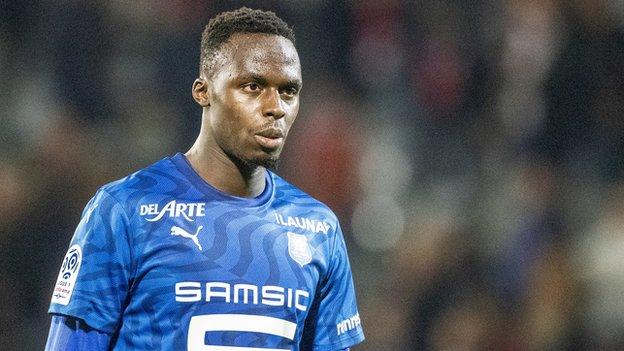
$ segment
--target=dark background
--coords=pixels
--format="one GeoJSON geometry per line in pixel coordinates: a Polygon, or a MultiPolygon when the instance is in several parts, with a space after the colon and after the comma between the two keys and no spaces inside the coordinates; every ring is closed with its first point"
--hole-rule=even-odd
{"type": "Polygon", "coordinates": [[[176,1],[5,1],[0,2],[0,309],[0,347],[4,350],[42,349],[50,321],[46,312],[57,272],[84,205],[98,187],[178,151],[187,151],[199,131],[201,111],[189,94],[198,70],[200,35],[209,18],[220,11],[247,6],[274,10],[295,28],[304,77],[301,112],[291,134],[280,174],[332,207],[339,216],[347,239],[367,341],[357,350],[624,350],[624,35],[624,3],[616,0],[575,0],[265,1],[246,2],[176,1]]]}

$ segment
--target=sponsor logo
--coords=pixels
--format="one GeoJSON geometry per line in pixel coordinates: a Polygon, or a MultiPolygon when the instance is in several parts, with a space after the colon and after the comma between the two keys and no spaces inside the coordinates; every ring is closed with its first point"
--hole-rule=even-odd
{"type": "Polygon", "coordinates": [[[260,286],[249,284],[232,284],[225,282],[210,282],[184,281],[175,283],[175,300],[178,302],[198,302],[203,300],[207,302],[221,302],[239,304],[260,304],[270,306],[284,306],[289,308],[294,307],[301,311],[306,311],[309,300],[309,293],[304,290],[295,289],[269,285],[265,286],[260,286]]]}
{"type": "Polygon", "coordinates": [[[286,219],[282,214],[275,213],[276,223],[283,226],[294,227],[310,231],[316,233],[322,232],[326,235],[331,227],[327,222],[301,217],[286,216],[286,219]]]}
{"type": "Polygon", "coordinates": [[[176,236],[180,236],[186,238],[191,239],[195,245],[199,248],[200,251],[202,251],[202,247],[198,239],[198,235],[201,230],[204,227],[200,225],[194,234],[188,232],[182,228],[176,226],[172,226],[171,231],[171,235],[176,236]]]}
{"type": "Polygon", "coordinates": [[[306,237],[305,235],[288,232],[288,246],[289,254],[293,260],[297,262],[301,267],[311,262],[312,258],[312,254],[306,237]]]}
{"type": "Polygon", "coordinates": [[[146,220],[151,222],[158,221],[166,215],[170,218],[177,218],[181,217],[189,221],[194,221],[193,217],[200,217],[205,216],[205,203],[187,203],[177,202],[175,199],[166,204],[161,208],[159,204],[144,204],[140,205],[139,212],[140,216],[153,216],[145,218],[146,220]]]}
{"type": "Polygon", "coordinates": [[[360,326],[361,322],[359,315],[359,313],[358,313],[353,316],[346,319],[340,322],[336,325],[337,329],[337,335],[340,335],[345,333],[348,331],[355,329],[359,326],[360,326]]]}
{"type": "Polygon", "coordinates": [[[52,300],[52,303],[57,303],[63,305],[68,305],[72,295],[81,265],[82,255],[82,251],[80,246],[76,244],[70,247],[64,258],[54,289],[52,300]]]}

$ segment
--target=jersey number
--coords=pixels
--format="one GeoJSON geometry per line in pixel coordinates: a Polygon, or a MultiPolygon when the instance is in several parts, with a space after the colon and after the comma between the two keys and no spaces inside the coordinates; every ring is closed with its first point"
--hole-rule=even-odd
{"type": "Polygon", "coordinates": [[[253,332],[269,334],[283,337],[290,340],[294,340],[297,324],[278,318],[264,316],[241,314],[208,314],[204,315],[193,316],[189,323],[187,343],[187,347],[188,351],[280,351],[289,349],[260,348],[208,345],[205,344],[205,337],[207,332],[224,331],[253,332]]]}

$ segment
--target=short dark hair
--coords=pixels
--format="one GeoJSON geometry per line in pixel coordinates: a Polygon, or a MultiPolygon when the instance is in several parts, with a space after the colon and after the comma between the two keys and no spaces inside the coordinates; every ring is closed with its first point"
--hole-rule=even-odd
{"type": "Polygon", "coordinates": [[[255,10],[245,7],[240,8],[240,9],[221,13],[211,19],[203,31],[201,43],[200,68],[200,75],[202,71],[210,74],[214,65],[214,61],[215,55],[222,44],[226,42],[234,33],[264,33],[282,36],[288,39],[295,45],[295,36],[291,27],[274,13],[270,11],[255,10]]]}

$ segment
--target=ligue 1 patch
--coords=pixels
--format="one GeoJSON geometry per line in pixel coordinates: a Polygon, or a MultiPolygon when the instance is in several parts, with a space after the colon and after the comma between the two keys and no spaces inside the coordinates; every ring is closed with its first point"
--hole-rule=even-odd
{"type": "Polygon", "coordinates": [[[298,234],[290,232],[287,232],[288,238],[288,246],[289,254],[293,260],[297,262],[301,267],[311,262],[312,258],[312,254],[309,246],[308,241],[305,235],[298,234]]]}
{"type": "Polygon", "coordinates": [[[70,247],[63,261],[55,286],[51,303],[57,303],[63,305],[68,305],[72,295],[76,282],[77,277],[81,266],[82,255],[82,251],[79,245],[76,244],[70,247]]]}

